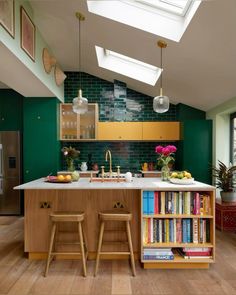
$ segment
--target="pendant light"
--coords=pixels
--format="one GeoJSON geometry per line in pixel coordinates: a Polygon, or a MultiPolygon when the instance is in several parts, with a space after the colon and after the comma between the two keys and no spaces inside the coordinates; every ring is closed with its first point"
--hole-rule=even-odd
{"type": "Polygon", "coordinates": [[[168,111],[169,109],[169,99],[167,96],[163,96],[162,83],[163,68],[162,57],[162,49],[167,47],[167,43],[165,41],[161,40],[160,39],[157,43],[157,44],[161,49],[161,66],[162,72],[160,78],[160,95],[155,97],[153,100],[153,110],[158,113],[163,113],[168,111]]]}
{"type": "Polygon", "coordinates": [[[85,18],[80,12],[76,12],[76,17],[78,18],[79,22],[79,82],[80,80],[79,84],[78,97],[73,98],[73,102],[72,107],[74,112],[78,114],[83,114],[87,112],[88,110],[88,100],[82,96],[81,81],[82,80],[81,77],[81,21],[84,21],[85,19],[85,18]]]}

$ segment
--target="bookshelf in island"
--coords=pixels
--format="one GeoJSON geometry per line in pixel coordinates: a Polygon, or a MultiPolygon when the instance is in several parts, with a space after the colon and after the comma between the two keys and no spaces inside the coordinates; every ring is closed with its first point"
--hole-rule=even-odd
{"type": "Polygon", "coordinates": [[[141,195],[141,258],[144,268],[208,268],[210,263],[214,262],[215,258],[215,190],[197,190],[188,186],[180,190],[173,189],[151,190],[142,190],[141,195]]]}
{"type": "MultiPolygon", "coordinates": [[[[131,223],[133,248],[136,259],[140,258],[144,268],[206,268],[215,260],[215,187],[199,182],[189,185],[178,185],[162,181],[157,178],[133,178],[131,182],[90,182],[90,178],[82,178],[78,181],[70,183],[50,183],[41,178],[19,186],[15,188],[24,190],[25,212],[24,225],[24,249],[30,259],[44,259],[47,253],[51,226],[49,219],[49,214],[54,211],[85,211],[84,227],[88,242],[88,259],[95,259],[99,232],[98,213],[102,211],[123,209],[132,213],[133,217],[131,223]]],[[[121,241],[125,239],[122,229],[124,224],[115,224],[109,223],[107,227],[106,237],[108,241],[117,240],[121,241]]],[[[77,239],[76,224],[66,225],[61,224],[60,228],[62,240],[68,241],[77,239]]],[[[118,251],[125,251],[128,244],[108,245],[104,245],[107,251],[117,251],[116,258],[125,258],[118,251]]],[[[64,252],[78,249],[68,243],[60,246],[60,250],[64,252]]],[[[72,258],[81,258],[78,255],[72,258]]]]}

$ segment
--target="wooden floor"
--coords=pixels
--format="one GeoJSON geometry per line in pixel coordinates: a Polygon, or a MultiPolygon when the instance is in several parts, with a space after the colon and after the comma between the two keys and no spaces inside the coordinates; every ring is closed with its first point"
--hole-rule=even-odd
{"type": "Polygon", "coordinates": [[[94,278],[93,274],[94,268],[94,261],[88,261],[88,276],[85,278],[81,276],[81,261],[57,261],[53,262],[50,268],[48,278],[42,277],[45,261],[30,261],[23,257],[23,218],[13,217],[0,217],[0,295],[6,294],[25,295],[51,295],[80,294],[103,295],[110,294],[114,295],[119,294],[141,294],[145,295],[154,294],[173,294],[177,295],[194,294],[210,294],[215,295],[232,294],[236,295],[236,234],[227,234],[216,231],[217,238],[216,263],[212,265],[209,270],[146,270],[142,269],[136,260],[137,276],[132,278],[130,268],[127,261],[101,261],[98,277],[94,278]]]}

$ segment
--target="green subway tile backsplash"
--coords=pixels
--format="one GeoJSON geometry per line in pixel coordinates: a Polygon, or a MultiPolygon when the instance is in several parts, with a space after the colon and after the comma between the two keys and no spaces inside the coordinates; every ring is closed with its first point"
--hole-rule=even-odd
{"type": "MultiPolygon", "coordinates": [[[[171,104],[168,112],[163,114],[158,114],[153,111],[153,97],[151,97],[127,88],[125,83],[116,80],[112,83],[86,73],[70,72],[66,72],[67,78],[65,81],[65,102],[72,102],[73,98],[77,96],[79,85],[79,79],[81,75],[81,87],[83,91],[83,96],[87,98],[90,103],[98,103],[99,107],[99,121],[176,121],[177,115],[176,106],[171,104]]],[[[121,166],[121,171],[126,171],[137,172],[141,167],[141,163],[146,162],[156,162],[155,146],[162,143],[148,142],[128,142],[63,142],[61,146],[72,146],[81,151],[77,164],[88,160],[88,154],[92,154],[92,162],[96,163],[100,166],[105,165],[107,170],[109,165],[105,163],[105,153],[106,149],[112,150],[113,168],[117,165],[121,166]]],[[[65,163],[62,159],[62,168],[66,169],[65,163]]]]}
{"type": "MultiPolygon", "coordinates": [[[[80,155],[78,160],[76,161],[76,165],[80,164],[83,161],[88,161],[88,154],[92,154],[92,163],[98,163],[99,167],[104,165],[106,170],[109,169],[109,163],[105,163],[105,151],[109,148],[112,152],[113,170],[116,171],[116,166],[121,166],[121,172],[128,172],[126,171],[136,172],[141,169],[141,164],[145,162],[153,162],[157,165],[157,155],[155,152],[155,147],[160,144],[164,144],[166,143],[144,142],[88,142],[72,142],[68,143],[64,142],[63,141],[62,146],[71,146],[75,148],[80,151],[80,155]]],[[[66,169],[66,164],[63,160],[63,169],[66,169]]],[[[168,142],[168,144],[177,144],[168,142]]],[[[176,156],[178,156],[178,152],[177,150],[176,156]]],[[[157,167],[158,169],[161,167],[157,167]]]]}

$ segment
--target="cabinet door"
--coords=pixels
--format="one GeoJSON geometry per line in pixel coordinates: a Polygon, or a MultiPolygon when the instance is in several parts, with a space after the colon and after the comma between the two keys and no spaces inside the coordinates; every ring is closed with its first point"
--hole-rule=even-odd
{"type": "Polygon", "coordinates": [[[98,140],[142,140],[142,122],[99,122],[98,125],[98,140]]]}
{"type": "Polygon", "coordinates": [[[88,111],[84,114],[80,115],[73,112],[72,103],[60,104],[60,140],[71,140],[69,141],[77,140],[93,140],[97,138],[97,132],[98,112],[98,104],[88,104],[88,111]]]}
{"type": "Polygon", "coordinates": [[[179,126],[179,122],[143,122],[143,140],[179,140],[180,138],[180,134],[179,130],[180,130],[179,126]]]}
{"type": "Polygon", "coordinates": [[[24,180],[25,182],[48,175],[50,173],[54,174],[58,169],[60,162],[60,143],[57,137],[57,113],[58,103],[56,98],[24,98],[24,123],[23,146],[24,146],[23,153],[24,180]]]}

